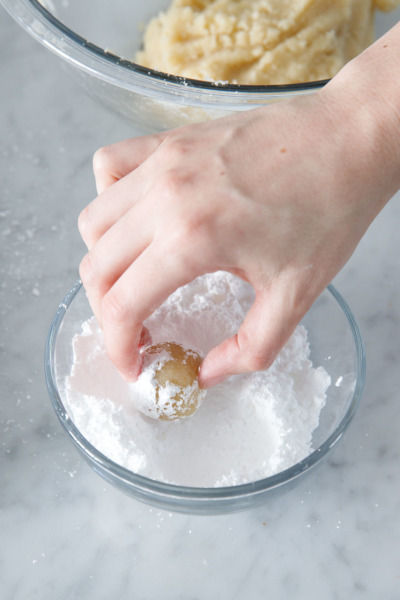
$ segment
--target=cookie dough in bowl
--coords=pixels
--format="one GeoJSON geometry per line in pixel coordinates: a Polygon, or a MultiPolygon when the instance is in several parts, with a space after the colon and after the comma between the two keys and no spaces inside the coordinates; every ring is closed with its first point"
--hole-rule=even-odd
{"type": "Polygon", "coordinates": [[[139,64],[167,73],[202,80],[235,84],[258,85],[303,83],[331,78],[348,62],[374,41],[374,15],[376,8],[387,12],[399,5],[399,0],[337,0],[330,2],[323,0],[172,0],[170,7],[150,21],[144,36],[144,49],[137,54],[136,59],[139,64]]]}
{"type": "MultiPolygon", "coordinates": [[[[147,41],[142,55],[144,27],[155,18],[164,24],[169,21],[169,0],[115,0],[111,2],[102,2],[100,11],[98,0],[41,0],[0,0],[3,5],[22,27],[46,47],[58,55],[70,74],[86,92],[96,100],[129,120],[140,133],[158,132],[189,124],[211,120],[318,91],[324,87],[326,80],[310,81],[311,77],[320,77],[321,73],[307,74],[307,81],[289,84],[279,66],[279,80],[284,84],[272,85],[225,83],[230,79],[244,81],[237,73],[206,73],[203,67],[209,58],[212,63],[229,55],[235,63],[238,59],[235,53],[240,52],[239,61],[243,62],[244,70],[258,70],[257,63],[264,60],[266,69],[273,49],[262,60],[258,41],[254,45],[255,58],[252,65],[245,57],[249,49],[229,50],[230,34],[208,32],[207,26],[193,45],[190,37],[183,43],[180,29],[173,25],[160,32],[159,39],[154,39],[154,48],[150,48],[147,41]],[[186,54],[197,71],[192,75],[211,79],[189,79],[189,67],[182,58],[186,54]],[[217,47],[207,55],[200,48],[215,38],[217,47]],[[186,77],[174,75],[176,63],[188,67],[186,77]],[[153,51],[155,59],[153,67],[145,66],[153,51]],[[200,52],[195,62],[190,57],[194,49],[200,52]],[[220,42],[228,46],[221,53],[218,49],[220,42]],[[135,57],[144,61],[139,65],[135,57]]],[[[346,0],[324,1],[304,2],[304,16],[308,14],[308,4],[330,12],[336,7],[350,6],[349,17],[359,19],[361,24],[363,14],[368,22],[376,7],[386,9],[400,5],[399,1],[346,0]],[[352,12],[356,5],[361,17],[352,12]]],[[[209,11],[223,0],[197,2],[196,7],[192,0],[176,5],[176,10],[185,15],[184,26],[193,17],[196,22],[207,21],[209,11]]],[[[400,7],[390,13],[375,12],[375,37],[380,37],[392,27],[400,17],[400,7]]],[[[299,0],[265,0],[265,6],[297,7],[299,0]]],[[[293,39],[296,43],[312,30],[306,27],[303,34],[300,29],[293,39]]],[[[231,0],[229,9],[245,6],[244,0],[231,0]]],[[[253,12],[249,12],[249,32],[241,38],[251,37],[253,12]]],[[[282,49],[292,49],[289,37],[282,45],[282,49]]],[[[297,63],[305,57],[296,51],[293,61],[297,63]]],[[[279,25],[271,28],[276,38],[280,37],[279,25]]],[[[338,33],[349,31],[346,24],[338,28],[338,33]]],[[[308,54],[312,57],[316,46],[312,43],[308,54]]],[[[324,36],[322,32],[317,43],[323,42],[324,36]]],[[[290,77],[296,78],[289,67],[290,77]]],[[[330,33],[326,39],[333,39],[330,33]]],[[[297,32],[296,25],[291,31],[297,32]]]]}

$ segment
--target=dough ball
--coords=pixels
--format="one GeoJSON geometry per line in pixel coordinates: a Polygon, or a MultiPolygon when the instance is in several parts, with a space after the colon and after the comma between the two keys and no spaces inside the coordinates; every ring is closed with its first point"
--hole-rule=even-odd
{"type": "Polygon", "coordinates": [[[168,420],[175,420],[190,416],[197,410],[206,393],[199,385],[197,376],[202,359],[200,354],[179,344],[171,342],[162,342],[147,347],[142,351],[143,367],[137,383],[133,385],[135,389],[135,404],[142,413],[155,419],[168,420]]]}

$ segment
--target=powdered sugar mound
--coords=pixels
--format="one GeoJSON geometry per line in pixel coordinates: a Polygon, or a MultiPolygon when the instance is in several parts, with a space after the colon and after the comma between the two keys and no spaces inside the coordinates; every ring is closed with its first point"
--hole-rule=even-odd
{"type": "Polygon", "coordinates": [[[208,350],[236,332],[253,302],[254,296],[252,287],[233,275],[223,272],[218,272],[199,277],[190,284],[175,291],[157,311],[146,321],[146,325],[150,332],[154,343],[160,342],[171,339],[189,348],[198,349],[202,354],[206,354],[208,350]]]}
{"type": "MultiPolygon", "coordinates": [[[[239,484],[270,476],[291,466],[312,452],[312,433],[318,424],[320,412],[324,405],[330,379],[323,367],[314,368],[310,360],[306,329],[300,325],[268,371],[233,377],[208,391],[203,403],[192,417],[176,421],[160,421],[144,417],[135,406],[134,387],[124,382],[106,355],[101,331],[93,317],[82,325],[82,332],[73,339],[73,365],[65,383],[65,404],[72,419],[80,431],[96,448],[116,462],[133,471],[161,481],[192,486],[223,486],[239,484]]],[[[237,331],[254,298],[251,286],[230,274],[219,272],[203,276],[176,291],[146,322],[154,343],[173,340],[187,347],[198,350],[204,355],[212,347],[237,331]]]]}

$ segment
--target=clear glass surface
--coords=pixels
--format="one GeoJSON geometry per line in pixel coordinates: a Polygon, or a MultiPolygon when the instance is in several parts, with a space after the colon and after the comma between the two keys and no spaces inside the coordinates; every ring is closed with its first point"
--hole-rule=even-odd
{"type": "Polygon", "coordinates": [[[49,332],[45,354],[45,372],[48,391],[56,413],[63,427],[84,458],[97,473],[114,485],[137,499],[165,509],[196,514],[219,514],[243,510],[266,502],[274,495],[282,493],[322,461],[342,437],[353,417],[362,394],[365,378],[365,356],[359,330],[349,307],[333,286],[329,286],[310,309],[303,322],[308,331],[311,350],[311,359],[315,366],[323,366],[331,377],[332,383],[328,390],[326,404],[321,413],[320,422],[313,435],[313,452],[306,458],[290,468],[271,477],[243,485],[217,488],[201,488],[172,485],[150,479],[132,472],[108,459],[85,439],[69,417],[63,401],[63,383],[71,368],[72,360],[71,340],[80,330],[82,322],[91,316],[91,311],[80,282],[77,282],[59,306],[49,332]]]}
{"type": "MultiPolygon", "coordinates": [[[[289,98],[298,95],[311,93],[325,85],[325,81],[289,85],[265,86],[220,85],[182,78],[144,68],[134,63],[132,59],[141,44],[142,30],[141,25],[169,5],[169,0],[112,0],[41,0],[0,0],[4,6],[20,25],[39,41],[62,58],[70,71],[90,94],[101,102],[127,118],[144,132],[159,131],[185,124],[207,120],[289,98]]],[[[399,10],[389,15],[378,15],[377,20],[377,35],[388,29],[400,15],[399,10]]]]}

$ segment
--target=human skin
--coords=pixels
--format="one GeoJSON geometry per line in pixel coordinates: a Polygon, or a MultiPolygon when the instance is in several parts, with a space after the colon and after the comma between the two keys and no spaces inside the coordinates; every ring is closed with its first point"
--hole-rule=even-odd
{"type": "Polygon", "coordinates": [[[377,214],[400,187],[400,81],[398,61],[400,54],[400,23],[349,64],[318,93],[163,133],[131,139],[100,149],[93,158],[98,197],[84,209],[79,218],[79,229],[89,251],[80,264],[80,274],[92,308],[103,330],[106,347],[112,361],[127,380],[135,381],[141,369],[140,345],[144,335],[143,322],[176,288],[207,272],[224,269],[248,281],[255,289],[255,301],[238,332],[207,353],[199,372],[199,382],[205,389],[233,374],[267,368],[320,293],[344,265],[377,214]]]}

